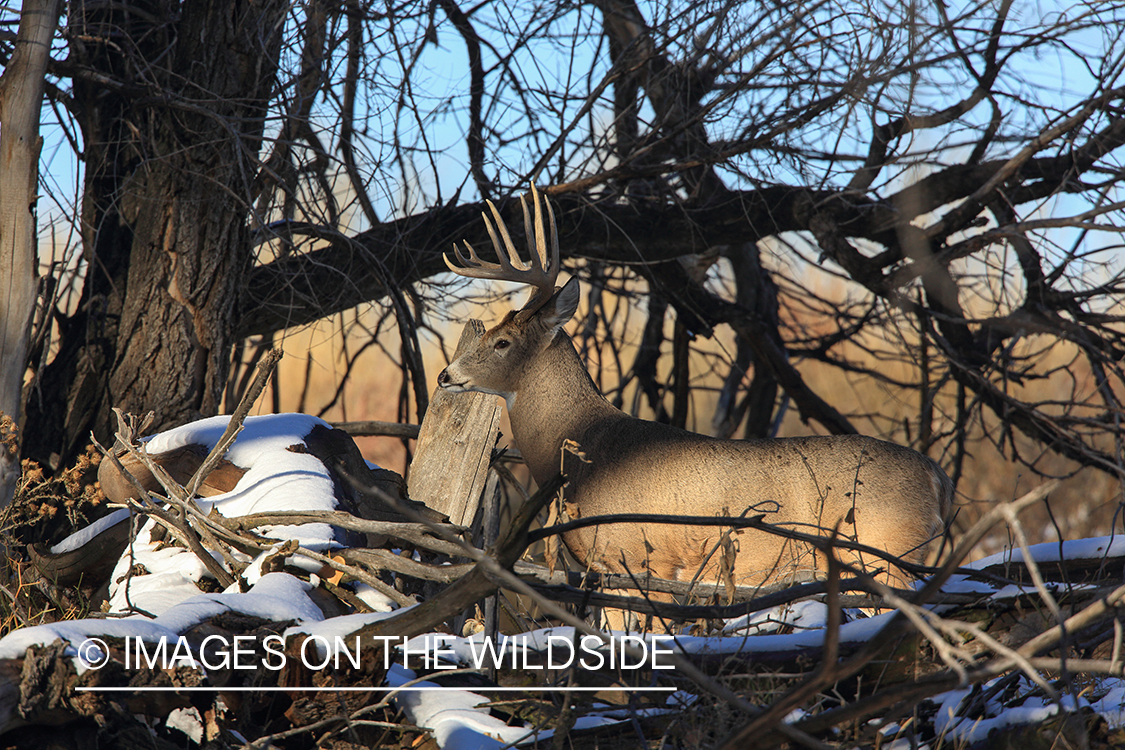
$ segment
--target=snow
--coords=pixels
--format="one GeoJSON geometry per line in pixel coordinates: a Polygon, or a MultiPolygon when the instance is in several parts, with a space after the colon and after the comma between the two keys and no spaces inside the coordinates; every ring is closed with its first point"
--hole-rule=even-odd
{"type": "Polygon", "coordinates": [[[1039,699],[1029,699],[1028,703],[1023,706],[1008,708],[994,718],[972,720],[968,719],[961,720],[951,727],[945,738],[958,746],[963,744],[974,745],[983,742],[988,739],[991,732],[1028,724],[1038,723],[1046,720],[1058,713],[1059,708],[1058,704],[1048,704],[1039,699]]]}
{"type": "MultiPolygon", "coordinates": [[[[773,634],[738,636],[677,636],[672,645],[676,650],[686,654],[702,655],[706,654],[743,653],[784,653],[822,646],[825,632],[821,629],[810,629],[787,634],[773,634]]],[[[840,645],[865,643],[876,637],[895,612],[886,612],[875,616],[842,624],[839,633],[840,645]]]]}
{"type": "MultiPolygon", "coordinates": [[[[245,419],[242,430],[226,455],[227,460],[241,467],[255,467],[262,459],[271,459],[279,451],[284,451],[291,445],[302,440],[315,426],[332,427],[327,422],[311,415],[290,413],[285,414],[250,416],[245,419]]],[[[229,422],[229,416],[222,415],[196,421],[152,436],[147,442],[149,453],[161,453],[191,445],[205,445],[209,451],[218,443],[229,422]]]]}
{"type": "MultiPolygon", "coordinates": [[[[233,611],[274,621],[314,622],[324,620],[323,615],[305,592],[311,588],[310,584],[284,573],[273,573],[265,576],[247,593],[200,594],[177,604],[153,620],[137,614],[124,618],[92,618],[64,621],[14,630],[0,640],[0,659],[21,659],[29,647],[48,645],[60,639],[69,644],[64,653],[77,658],[79,647],[92,638],[116,638],[135,637],[151,643],[167,642],[174,643],[180,634],[218,614],[233,611]]],[[[82,655],[89,658],[97,656],[100,649],[82,655]]]]}
{"type": "Polygon", "coordinates": [[[73,620],[16,629],[0,639],[0,659],[12,659],[23,658],[28,648],[49,645],[60,639],[69,644],[64,653],[69,656],[78,657],[78,647],[89,638],[115,638],[136,637],[148,642],[158,642],[162,639],[174,639],[177,634],[165,626],[142,617],[132,617],[120,619],[91,619],[73,620]]]}
{"type": "Polygon", "coordinates": [[[682,690],[678,690],[669,695],[666,700],[666,705],[679,709],[686,709],[696,704],[699,700],[699,696],[682,690]]]}
{"type": "Polygon", "coordinates": [[[275,622],[290,620],[301,622],[316,622],[324,619],[323,614],[306,593],[313,588],[311,584],[286,573],[271,573],[264,576],[246,593],[199,594],[172,607],[157,617],[155,621],[180,634],[222,612],[233,611],[275,622]]]}
{"type": "MultiPolygon", "coordinates": [[[[1031,559],[1038,564],[1057,562],[1064,560],[1096,560],[1125,555],[1125,535],[1112,536],[1051,542],[1028,546],[1031,559]]],[[[1010,585],[999,588],[987,582],[970,580],[965,575],[953,575],[942,587],[943,591],[950,593],[979,594],[998,600],[1026,595],[1031,585],[1010,585]]],[[[971,570],[981,570],[992,566],[1024,562],[1024,555],[1021,549],[1015,548],[991,555],[962,566],[971,570]]],[[[1079,585],[1046,583],[1048,590],[1066,589],[1071,592],[1083,587],[1079,585]]]]}
{"type": "Polygon", "coordinates": [[[1111,681],[1117,684],[1109,690],[1104,696],[1097,701],[1090,704],[1091,708],[1105,719],[1111,731],[1125,728],[1125,681],[1119,679],[1111,681]]]}
{"type": "Polygon", "coordinates": [[[152,540],[150,535],[157,525],[151,520],[145,522],[133,543],[127,548],[115,567],[110,579],[110,612],[127,614],[136,608],[157,616],[182,601],[201,593],[197,584],[208,574],[203,562],[193,553],[179,546],[165,546],[152,540]],[[147,574],[129,575],[130,570],[136,570],[141,565],[147,574]]]}
{"type": "MultiPolygon", "coordinates": [[[[332,511],[337,509],[332,476],[315,456],[288,450],[317,426],[330,427],[324,420],[301,413],[248,417],[225,459],[247,470],[230,492],[194,501],[203,513],[216,512],[228,517],[275,511],[332,511]]],[[[110,612],[145,612],[158,616],[181,602],[199,594],[198,582],[210,574],[194,553],[179,546],[167,546],[150,538],[156,522],[148,520],[131,546],[120,559],[111,577],[110,612]],[[142,566],[146,574],[128,576],[129,570],[142,566]]],[[[161,453],[190,445],[200,445],[212,450],[226,429],[230,417],[220,416],[198,421],[154,436],[145,443],[149,453],[161,453]]],[[[326,552],[340,545],[335,529],[324,522],[299,525],[267,526],[257,531],[282,542],[293,539],[312,551],[326,552]]],[[[260,562],[272,552],[266,550],[248,570],[246,582],[254,585],[261,575],[260,562]]],[[[321,563],[296,556],[290,562],[312,573],[321,569],[321,563]]]]}
{"type": "MultiPolygon", "coordinates": [[[[1053,562],[1064,560],[1095,559],[1125,555],[1125,535],[1071,540],[1060,542],[1049,542],[1028,546],[1032,560],[1038,563],[1053,562]]],[[[998,565],[1010,562],[1024,562],[1023,549],[1013,548],[972,562],[964,567],[979,570],[994,565],[998,565]]]]}
{"type": "MultiPolygon", "coordinates": [[[[431,730],[441,750],[500,750],[529,737],[531,730],[521,727],[512,727],[477,706],[490,701],[487,697],[466,691],[399,692],[394,699],[411,722],[431,730]]],[[[395,663],[387,674],[387,684],[393,687],[400,687],[416,679],[414,672],[395,663]]],[[[423,680],[414,683],[414,687],[438,687],[437,683],[423,680]]]]}
{"type": "Polygon", "coordinates": [[[723,628],[725,634],[758,635],[773,632],[786,625],[799,628],[809,629],[822,628],[826,626],[828,609],[825,603],[809,600],[780,605],[729,620],[723,628]]]}
{"type": "Polygon", "coordinates": [[[896,739],[889,743],[885,743],[879,746],[885,750],[931,750],[931,746],[925,743],[921,744],[917,744],[912,738],[908,737],[896,739]]]}
{"type": "Polygon", "coordinates": [[[354,633],[364,626],[388,618],[393,612],[373,612],[342,615],[318,621],[306,621],[288,628],[282,634],[286,641],[295,636],[305,636],[314,639],[319,658],[328,656],[324,646],[328,645],[332,646],[332,656],[337,656],[344,650],[355,653],[354,633]]]}
{"type": "Polygon", "coordinates": [[[172,709],[165,723],[167,727],[178,730],[183,733],[196,744],[202,744],[204,729],[202,717],[196,707],[172,709]]]}
{"type": "MultiPolygon", "coordinates": [[[[1010,728],[1041,723],[1064,711],[1070,713],[1091,709],[1105,718],[1110,730],[1120,728],[1125,720],[1125,681],[1115,678],[1103,679],[1099,700],[1091,702],[1083,695],[1078,697],[1065,693],[1054,700],[1027,693],[1035,688],[1025,676],[1021,676],[1014,687],[1009,685],[1008,691],[1014,695],[1002,700],[1002,696],[992,695],[982,707],[978,706],[975,716],[960,716],[968,697],[972,695],[983,695],[1002,678],[997,678],[975,689],[961,688],[941,694],[929,700],[938,706],[934,718],[934,733],[943,740],[942,746],[985,746],[993,732],[1001,732],[1010,728]]],[[[897,724],[881,730],[886,735],[900,730],[897,724]]]]}
{"type": "MultiPolygon", "coordinates": [[[[413,724],[430,729],[441,750],[500,750],[507,747],[526,745],[537,746],[554,735],[554,729],[541,730],[525,726],[511,726],[491,715],[483,705],[489,702],[488,697],[465,690],[443,690],[426,692],[404,692],[395,694],[394,700],[413,724]]],[[[573,729],[578,730],[628,722],[634,715],[641,717],[669,713],[669,709],[634,709],[604,706],[604,710],[588,712],[575,718],[573,729]]],[[[415,672],[395,663],[387,673],[387,683],[395,688],[411,683],[412,687],[439,687],[438,683],[416,679],[415,672]]]]}
{"type": "MultiPolygon", "coordinates": [[[[284,414],[247,417],[244,428],[226,455],[227,460],[247,470],[231,492],[195,501],[202,511],[207,514],[212,508],[224,516],[231,517],[271,511],[331,511],[337,509],[332,476],[320,461],[312,455],[288,450],[294,444],[303,444],[302,438],[315,426],[331,427],[323,420],[303,414],[284,414]]],[[[229,418],[222,416],[203,420],[154,436],[147,444],[148,451],[157,453],[192,444],[202,444],[210,450],[221,437],[229,418]]],[[[307,548],[322,551],[339,545],[333,528],[327,524],[306,524],[299,526],[263,527],[259,532],[281,540],[296,539],[307,548]]]]}
{"type": "MultiPolygon", "coordinates": [[[[29,646],[49,644],[60,639],[70,644],[66,653],[77,656],[77,647],[89,638],[138,636],[147,642],[174,641],[179,634],[224,611],[235,611],[273,621],[320,622],[325,616],[307,595],[312,585],[284,572],[261,575],[260,568],[253,569],[245,582],[251,587],[245,594],[236,587],[220,594],[202,594],[198,585],[209,574],[204,564],[190,550],[151,538],[157,524],[148,520],[118,561],[110,580],[109,613],[130,617],[81,619],[19,629],[0,639],[0,658],[21,658],[29,646]]],[[[250,416],[225,458],[248,469],[231,492],[196,502],[205,513],[213,509],[226,516],[259,512],[299,510],[336,510],[332,477],[316,457],[287,450],[317,425],[328,426],[323,420],[303,414],[250,416]]],[[[160,453],[189,445],[201,445],[210,450],[222,435],[230,418],[223,416],[200,421],[153,436],[145,445],[151,453],[160,453]]],[[[338,545],[333,528],[325,523],[273,527],[260,530],[280,540],[297,539],[303,546],[324,551],[338,545]]],[[[121,509],[72,535],[51,549],[56,555],[78,548],[104,530],[129,516],[129,509],[121,509]]],[[[306,560],[306,567],[319,571],[321,564],[306,560]]],[[[266,550],[261,559],[277,550],[266,550]]]]}
{"type": "Polygon", "coordinates": [[[954,727],[960,720],[957,715],[965,698],[971,694],[972,690],[968,688],[964,688],[951,691],[935,696],[932,700],[938,704],[938,709],[934,719],[934,725],[935,731],[939,736],[944,734],[954,727]]]}
{"type": "Polygon", "coordinates": [[[121,508],[94,522],[67,537],[57,544],[50,548],[50,554],[59,555],[76,550],[80,548],[103,531],[130,517],[131,513],[128,508],[121,508]]]}
{"type": "Polygon", "coordinates": [[[375,612],[383,612],[388,613],[394,610],[398,606],[394,600],[384,594],[368,584],[361,582],[354,583],[356,597],[361,600],[375,612]]]}

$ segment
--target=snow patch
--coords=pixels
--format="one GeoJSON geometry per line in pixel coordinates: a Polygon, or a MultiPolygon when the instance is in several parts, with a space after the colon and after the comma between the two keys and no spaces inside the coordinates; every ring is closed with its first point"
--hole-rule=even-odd
{"type": "MultiPolygon", "coordinates": [[[[303,445],[303,438],[316,426],[331,428],[325,421],[302,413],[248,417],[225,459],[247,470],[230,492],[194,501],[204,514],[214,511],[228,517],[275,511],[337,511],[333,477],[315,456],[288,450],[293,445],[303,445]]],[[[151,539],[155,523],[149,520],[118,563],[111,578],[110,612],[144,612],[158,616],[184,601],[199,595],[198,581],[209,575],[204,565],[191,551],[151,539]]],[[[229,416],[215,416],[152,436],[145,445],[149,453],[161,453],[191,445],[200,445],[209,450],[219,441],[229,422],[229,416]]],[[[258,532],[281,541],[295,540],[304,547],[322,553],[340,546],[335,529],[327,523],[261,527],[258,532]]],[[[288,562],[313,573],[320,569],[320,563],[295,555],[288,562]]],[[[261,576],[260,562],[271,552],[265,551],[248,571],[247,582],[255,585],[261,576]]]]}
{"type": "MultiPolygon", "coordinates": [[[[414,725],[430,728],[441,750],[499,750],[528,738],[533,732],[526,728],[510,726],[490,714],[487,708],[477,708],[490,701],[487,697],[466,691],[397,692],[395,701],[414,725]]],[[[387,684],[393,687],[400,687],[415,679],[415,672],[395,663],[387,673],[387,684]]],[[[439,687],[436,682],[420,681],[414,684],[419,687],[439,687]]]]}
{"type": "Polygon", "coordinates": [[[50,548],[50,554],[59,555],[76,550],[80,548],[103,531],[130,517],[130,510],[126,508],[121,508],[95,521],[88,526],[72,534],[50,548]]]}
{"type": "Polygon", "coordinates": [[[171,711],[165,723],[168,728],[175,729],[181,732],[197,744],[202,744],[204,732],[203,718],[195,707],[188,708],[178,708],[171,711]]]}

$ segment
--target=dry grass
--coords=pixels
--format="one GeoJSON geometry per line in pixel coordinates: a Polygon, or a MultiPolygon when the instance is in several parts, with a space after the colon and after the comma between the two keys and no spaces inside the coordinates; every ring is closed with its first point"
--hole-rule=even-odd
{"type": "MultiPolygon", "coordinates": [[[[97,482],[97,469],[101,455],[90,446],[74,465],[50,477],[35,463],[25,459],[13,500],[0,517],[0,546],[13,551],[32,543],[53,544],[105,513],[105,497],[97,482]]],[[[43,577],[21,554],[6,554],[0,565],[0,637],[21,627],[84,617],[89,614],[87,592],[61,589],[43,577]]]]}

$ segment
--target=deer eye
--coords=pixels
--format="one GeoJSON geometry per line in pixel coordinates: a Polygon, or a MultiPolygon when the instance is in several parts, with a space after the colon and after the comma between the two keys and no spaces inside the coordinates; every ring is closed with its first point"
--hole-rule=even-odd
{"type": "Polygon", "coordinates": [[[505,349],[509,347],[511,342],[506,339],[498,339],[494,345],[494,350],[501,350],[505,349]]]}

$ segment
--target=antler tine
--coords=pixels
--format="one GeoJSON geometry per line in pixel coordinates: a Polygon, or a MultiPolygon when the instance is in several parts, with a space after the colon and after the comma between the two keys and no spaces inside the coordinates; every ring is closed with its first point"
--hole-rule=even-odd
{"type": "Polygon", "coordinates": [[[465,257],[455,242],[453,246],[455,256],[461,265],[456,265],[449,260],[448,256],[443,253],[443,259],[450,270],[459,275],[477,278],[488,278],[487,271],[498,269],[499,265],[480,260],[471,244],[465,241],[465,246],[469,253],[469,258],[465,257]]]}
{"type": "MultiPolygon", "coordinates": [[[[557,279],[559,271],[561,267],[560,260],[560,253],[558,236],[554,213],[551,205],[549,199],[544,198],[544,203],[547,209],[548,217],[550,228],[551,255],[549,261],[550,284],[552,289],[557,279]]],[[[541,237],[542,232],[537,232],[537,242],[540,235],[541,237]]],[[[545,248],[542,252],[545,254],[545,248]]]]}
{"type": "Polygon", "coordinates": [[[546,204],[549,220],[551,235],[551,245],[549,249],[545,235],[540,198],[534,183],[531,190],[534,209],[534,225],[529,216],[526,200],[526,196],[521,196],[521,206],[523,210],[525,225],[525,231],[530,238],[534,227],[534,244],[532,248],[532,262],[550,281],[549,287],[553,289],[554,283],[557,278],[559,268],[558,247],[558,241],[553,212],[549,200],[544,199],[542,203],[546,204]],[[551,254],[548,258],[548,248],[551,254]]]}
{"type": "Polygon", "coordinates": [[[487,213],[482,212],[482,217],[494,248],[499,259],[499,264],[481,260],[470,243],[466,240],[464,244],[469,253],[469,258],[465,257],[456,242],[453,249],[456,257],[461,265],[454,265],[444,253],[443,258],[448,268],[455,273],[464,277],[520,281],[519,272],[527,269],[514,250],[510,239],[495,207],[490,201],[486,201],[495,214],[501,229],[508,253],[502,252],[500,240],[487,213]],[[517,266],[511,265],[514,257],[517,266]]]}
{"type": "Polygon", "coordinates": [[[516,276],[515,281],[525,281],[523,273],[528,271],[530,267],[524,263],[515,247],[504,222],[497,208],[489,199],[485,201],[492,213],[492,219],[482,212],[486,227],[501,265],[510,270],[516,276]]]}
{"type": "Polygon", "coordinates": [[[553,293],[560,266],[558,242],[553,212],[548,199],[544,198],[542,202],[546,204],[551,231],[550,257],[548,259],[548,246],[544,228],[541,202],[534,182],[531,187],[532,201],[534,208],[534,223],[529,214],[525,195],[521,197],[521,206],[524,218],[525,232],[531,244],[531,271],[529,278],[533,276],[535,289],[521,312],[526,315],[533,312],[545,303],[553,293]]]}
{"type": "Polygon", "coordinates": [[[443,254],[446,265],[453,272],[466,277],[512,281],[526,284],[535,288],[521,312],[532,313],[550,298],[559,272],[559,248],[554,213],[549,201],[545,199],[550,229],[550,255],[548,259],[548,245],[538,192],[532,184],[532,198],[534,205],[534,222],[528,211],[525,197],[521,196],[521,205],[524,215],[525,233],[531,245],[530,262],[526,263],[520,258],[500,213],[492,201],[485,201],[493,216],[481,212],[486,228],[500,263],[493,263],[481,260],[469,242],[463,242],[470,256],[466,258],[455,242],[454,247],[455,256],[462,265],[456,266],[443,254]]]}

